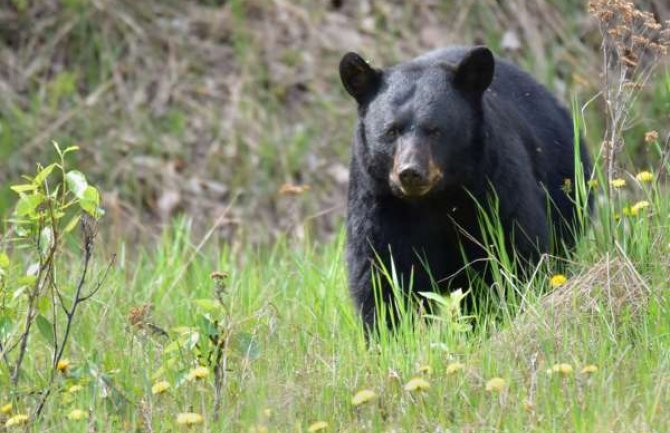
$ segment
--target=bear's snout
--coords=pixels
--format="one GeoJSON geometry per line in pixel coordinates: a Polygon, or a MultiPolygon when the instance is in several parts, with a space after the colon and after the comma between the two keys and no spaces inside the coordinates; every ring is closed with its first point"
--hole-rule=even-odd
{"type": "Polygon", "coordinates": [[[442,173],[439,169],[433,158],[430,146],[423,146],[411,142],[399,142],[394,156],[393,167],[389,177],[390,186],[396,195],[403,197],[411,198],[423,196],[433,189],[442,177],[442,173]]]}
{"type": "Polygon", "coordinates": [[[419,188],[424,187],[427,183],[427,179],[426,172],[419,165],[413,164],[409,164],[399,169],[399,173],[398,177],[403,187],[407,189],[419,188]]]}

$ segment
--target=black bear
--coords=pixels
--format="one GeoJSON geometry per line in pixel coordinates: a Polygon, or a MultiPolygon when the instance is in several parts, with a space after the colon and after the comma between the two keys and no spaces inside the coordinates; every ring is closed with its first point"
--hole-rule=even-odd
{"type": "Polygon", "coordinates": [[[348,196],[347,229],[347,259],[350,290],[356,307],[368,329],[376,323],[376,298],[394,307],[390,285],[381,277],[380,297],[375,295],[372,281],[373,269],[381,263],[401,277],[406,290],[411,276],[413,290],[430,290],[434,281],[451,287],[468,283],[453,279],[466,264],[480,261],[486,254],[480,243],[482,239],[477,204],[490,207],[492,191],[497,198],[497,216],[505,231],[506,241],[523,263],[533,263],[541,254],[549,251],[552,237],[559,244],[570,245],[575,219],[575,166],[583,171],[586,179],[590,177],[591,166],[584,146],[580,147],[580,159],[576,159],[572,117],[554,96],[528,74],[506,61],[497,59],[487,47],[451,47],[430,52],[412,60],[383,70],[373,68],[356,53],[348,53],[340,60],[339,73],[345,89],[358,103],[358,118],[354,135],[348,196]]]}

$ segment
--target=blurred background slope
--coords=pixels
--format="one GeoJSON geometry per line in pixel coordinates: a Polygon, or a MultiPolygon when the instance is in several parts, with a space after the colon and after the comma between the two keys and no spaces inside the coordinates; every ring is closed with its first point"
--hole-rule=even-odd
{"type": "MultiPolygon", "coordinates": [[[[8,216],[13,198],[8,184],[52,156],[50,140],[82,146],[76,162],[103,191],[107,213],[105,220],[112,236],[135,239],[156,233],[176,215],[187,214],[203,232],[219,220],[218,236],[228,240],[266,242],[281,233],[302,237],[307,229],[316,238],[336,231],[344,216],[350,139],[355,115],[354,103],[341,88],[336,68],[345,51],[357,51],[380,67],[447,44],[488,44],[498,53],[523,65],[568,104],[574,96],[581,104],[596,94],[600,67],[600,35],[596,24],[586,12],[586,1],[571,0],[406,0],[402,1],[340,0],[208,0],[0,0],[0,217],[8,216]]],[[[629,156],[638,166],[647,164],[642,132],[668,124],[670,108],[670,76],[664,70],[643,96],[631,133],[629,156]]],[[[587,139],[594,148],[602,140],[598,103],[587,109],[587,139]]],[[[637,3],[663,20],[670,18],[670,4],[662,0],[637,3]]]]}

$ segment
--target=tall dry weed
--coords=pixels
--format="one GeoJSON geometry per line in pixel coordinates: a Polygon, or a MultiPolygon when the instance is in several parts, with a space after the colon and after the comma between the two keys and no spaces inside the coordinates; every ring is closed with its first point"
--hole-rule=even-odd
{"type": "Polygon", "coordinates": [[[605,101],[606,121],[604,138],[601,148],[605,172],[610,185],[617,169],[616,156],[624,146],[624,132],[629,128],[632,117],[632,109],[641,90],[646,84],[663,57],[670,51],[670,20],[660,24],[652,13],[640,10],[632,2],[623,0],[590,0],[589,11],[598,21],[603,40],[601,47],[603,73],[601,83],[601,94],[605,101]]]}

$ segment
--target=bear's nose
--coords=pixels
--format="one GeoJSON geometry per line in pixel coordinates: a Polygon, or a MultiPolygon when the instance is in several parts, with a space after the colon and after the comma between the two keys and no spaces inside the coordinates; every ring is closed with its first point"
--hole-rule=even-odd
{"type": "Polygon", "coordinates": [[[425,175],[418,165],[408,165],[401,168],[398,175],[400,181],[403,187],[410,188],[422,187],[427,183],[425,175]]]}

